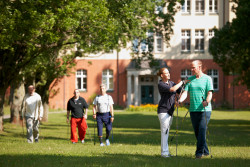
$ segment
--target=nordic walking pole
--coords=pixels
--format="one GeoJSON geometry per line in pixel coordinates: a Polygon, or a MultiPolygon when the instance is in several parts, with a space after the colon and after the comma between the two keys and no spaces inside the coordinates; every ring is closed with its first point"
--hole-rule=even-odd
{"type": "Polygon", "coordinates": [[[95,144],[95,132],[96,124],[96,120],[94,118],[94,146],[95,144]]]}
{"type": "MultiPolygon", "coordinates": [[[[206,125],[206,129],[208,133],[207,140],[209,144],[209,134],[207,121],[206,112],[205,106],[204,108],[205,115],[206,125]]],[[[212,158],[211,145],[210,143],[210,150],[211,158],[212,158]]],[[[202,96],[203,103],[205,100],[203,97],[204,96],[202,96]]]]}

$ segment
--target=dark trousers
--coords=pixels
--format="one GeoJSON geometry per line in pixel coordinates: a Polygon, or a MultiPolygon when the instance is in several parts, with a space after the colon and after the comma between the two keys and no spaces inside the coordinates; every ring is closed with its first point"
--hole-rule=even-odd
{"type": "Polygon", "coordinates": [[[211,113],[212,112],[206,112],[206,115],[205,112],[190,112],[191,121],[192,123],[195,134],[195,136],[197,140],[196,155],[197,156],[201,156],[202,154],[209,155],[209,152],[206,141],[206,132],[207,128],[206,123],[206,121],[208,125],[210,119],[211,113]],[[206,120],[207,118],[207,122],[206,120]]]}
{"type": "Polygon", "coordinates": [[[97,113],[96,121],[97,121],[98,136],[102,136],[103,122],[106,128],[106,134],[108,137],[112,129],[112,123],[110,119],[110,113],[97,113]]]}

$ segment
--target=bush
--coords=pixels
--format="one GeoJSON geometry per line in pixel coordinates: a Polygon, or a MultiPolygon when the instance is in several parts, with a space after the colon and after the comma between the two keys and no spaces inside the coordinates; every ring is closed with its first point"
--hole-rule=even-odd
{"type": "Polygon", "coordinates": [[[143,104],[139,106],[130,105],[129,108],[125,109],[127,111],[152,111],[156,112],[157,110],[158,104],[154,105],[156,104],[144,104],[146,105],[143,104]]]}

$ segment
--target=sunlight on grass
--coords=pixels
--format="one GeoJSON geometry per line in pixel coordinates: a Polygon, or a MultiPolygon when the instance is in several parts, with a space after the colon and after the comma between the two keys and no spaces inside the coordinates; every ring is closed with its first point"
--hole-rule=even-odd
{"type": "MultiPolygon", "coordinates": [[[[93,137],[95,124],[90,113],[87,122],[89,127],[86,136],[85,143],[71,144],[70,139],[69,126],[66,122],[66,113],[57,113],[53,112],[49,114],[49,122],[42,123],[41,127],[39,143],[29,144],[26,141],[22,126],[11,124],[6,121],[4,125],[5,131],[0,134],[0,166],[34,166],[38,167],[57,166],[120,166],[164,166],[168,165],[173,166],[190,166],[194,167],[207,166],[249,166],[250,161],[249,132],[250,127],[249,112],[240,112],[236,113],[221,111],[213,111],[212,119],[209,124],[209,148],[212,152],[213,158],[209,157],[199,160],[194,160],[194,153],[196,145],[192,127],[189,116],[183,121],[186,111],[179,111],[179,128],[177,136],[169,143],[169,147],[171,154],[176,155],[176,142],[178,141],[177,152],[179,156],[166,159],[160,157],[160,127],[158,118],[156,112],[116,112],[113,133],[110,137],[111,147],[100,147],[97,138],[95,138],[95,146],[93,137]]],[[[169,141],[176,132],[176,115],[171,127],[169,141]]],[[[95,127],[95,134],[97,133],[95,127]]]]}

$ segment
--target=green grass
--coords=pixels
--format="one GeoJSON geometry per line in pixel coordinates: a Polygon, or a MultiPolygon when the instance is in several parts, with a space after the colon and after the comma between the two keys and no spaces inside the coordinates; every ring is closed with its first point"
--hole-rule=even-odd
{"type": "MultiPolygon", "coordinates": [[[[66,113],[49,113],[49,122],[41,125],[40,137],[40,142],[32,144],[26,143],[25,134],[24,136],[22,127],[9,123],[6,119],[4,125],[5,131],[0,134],[0,167],[22,167],[26,167],[69,166],[157,166],[188,166],[192,167],[209,166],[222,166],[220,167],[231,166],[240,167],[249,166],[250,162],[249,134],[250,126],[250,111],[213,111],[211,120],[209,124],[210,133],[209,136],[209,147],[212,143],[212,152],[213,158],[208,157],[198,160],[194,159],[195,144],[195,140],[189,116],[183,121],[186,111],[179,111],[179,125],[180,129],[178,135],[178,156],[165,159],[160,157],[160,131],[158,118],[156,112],[116,112],[113,133],[113,144],[110,137],[111,147],[100,147],[96,138],[96,145],[94,145],[93,137],[94,129],[94,123],[91,117],[88,118],[88,124],[89,128],[86,135],[85,145],[79,143],[72,145],[69,139],[69,127],[66,123],[66,113]]],[[[176,138],[170,144],[170,151],[174,156],[176,153],[176,138]]],[[[170,140],[175,131],[176,116],[171,129],[170,140]]]]}

